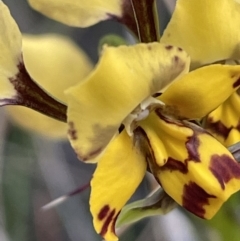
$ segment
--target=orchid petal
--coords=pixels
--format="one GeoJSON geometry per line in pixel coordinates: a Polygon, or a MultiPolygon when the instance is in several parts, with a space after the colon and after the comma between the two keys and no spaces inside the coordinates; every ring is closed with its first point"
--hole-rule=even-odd
{"type": "Polygon", "coordinates": [[[5,4],[1,0],[0,2],[0,49],[1,49],[0,62],[0,106],[4,105],[12,101],[17,98],[17,92],[12,81],[19,71],[18,67],[21,63],[21,53],[22,43],[21,34],[18,27],[16,23],[10,14],[9,10],[5,4]]]}
{"type": "Polygon", "coordinates": [[[205,116],[215,109],[221,104],[239,87],[240,83],[240,66],[224,65],[213,65],[209,66],[203,67],[189,73],[173,83],[170,86],[158,99],[166,104],[166,113],[182,119],[196,119],[201,118],[205,116]]]}
{"type": "Polygon", "coordinates": [[[66,91],[68,99],[68,115],[69,131],[75,134],[69,135],[70,141],[80,160],[87,161],[97,161],[96,157],[102,152],[118,130],[121,123],[144,99],[156,92],[168,84],[173,80],[188,70],[189,59],[186,53],[171,46],[171,49],[167,46],[158,43],[140,44],[133,46],[106,47],[99,63],[96,68],[87,79],[78,85],[66,91]]]}
{"type": "Polygon", "coordinates": [[[135,148],[131,138],[123,131],[110,143],[101,159],[99,160],[91,184],[90,209],[93,216],[93,221],[96,231],[107,241],[111,241],[118,240],[115,234],[115,222],[121,209],[130,198],[144,177],[146,170],[146,163],[145,158],[139,150],[135,148]]]}
{"type": "Polygon", "coordinates": [[[223,144],[228,147],[240,141],[240,108],[239,110],[240,102],[240,97],[238,93],[234,92],[226,101],[215,110],[209,114],[204,122],[204,127],[209,131],[223,144]]]}
{"type": "MultiPolygon", "coordinates": [[[[92,67],[91,63],[84,53],[71,40],[66,37],[52,34],[53,35],[43,35],[37,36],[29,35],[25,35],[23,39],[23,56],[26,67],[31,76],[46,90],[62,102],[66,102],[66,98],[64,94],[64,90],[77,83],[89,73],[92,67]]],[[[55,120],[28,108],[20,106],[9,106],[7,109],[10,116],[14,122],[28,129],[49,137],[58,138],[67,137],[67,124],[55,120]],[[21,118],[24,116],[28,116],[28,118],[21,118]]]]}
{"type": "Polygon", "coordinates": [[[121,17],[124,7],[125,0],[102,1],[96,0],[91,1],[87,0],[81,1],[74,0],[76,1],[60,0],[57,1],[53,0],[28,0],[30,4],[33,8],[49,17],[61,22],[72,26],[87,27],[96,23],[100,21],[108,19],[112,17],[112,16],[121,17]]]}
{"type": "Polygon", "coordinates": [[[180,205],[199,217],[208,219],[212,218],[226,200],[234,193],[240,189],[240,166],[228,150],[214,138],[202,128],[192,123],[176,121],[165,117],[159,111],[155,111],[146,121],[141,122],[141,127],[145,134],[145,138],[150,137],[147,141],[149,144],[149,153],[154,153],[155,150],[151,143],[160,141],[157,139],[151,139],[152,132],[156,133],[162,141],[168,154],[168,158],[164,165],[160,166],[161,161],[156,160],[160,157],[151,155],[151,158],[148,158],[152,172],[159,181],[162,187],[166,192],[170,196],[180,205]]]}
{"type": "Polygon", "coordinates": [[[240,55],[240,35],[239,31],[240,21],[240,5],[234,0],[188,0],[177,0],[176,7],[172,17],[161,39],[161,43],[166,43],[181,47],[190,54],[192,66],[194,68],[210,63],[227,59],[239,59],[240,55]]]}

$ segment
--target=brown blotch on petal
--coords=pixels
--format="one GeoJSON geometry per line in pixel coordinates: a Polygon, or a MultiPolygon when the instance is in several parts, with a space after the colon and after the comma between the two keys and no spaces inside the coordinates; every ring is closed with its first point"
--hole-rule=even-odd
{"type": "Polygon", "coordinates": [[[236,87],[240,86],[240,78],[238,78],[233,84],[233,88],[237,88],[236,87]]]}
{"type": "Polygon", "coordinates": [[[161,171],[167,170],[174,171],[178,171],[184,174],[188,173],[188,169],[186,165],[180,161],[174,159],[170,157],[169,157],[166,163],[163,167],[159,168],[161,169],[161,171]]]}
{"type": "Polygon", "coordinates": [[[221,136],[225,139],[227,138],[229,134],[232,129],[232,127],[228,128],[220,121],[214,122],[213,123],[213,119],[212,118],[208,118],[207,122],[206,123],[206,128],[211,129],[212,132],[217,134],[221,136]]]}
{"type": "Polygon", "coordinates": [[[190,182],[189,184],[185,185],[184,186],[183,194],[182,199],[183,207],[194,214],[202,218],[204,218],[205,212],[204,206],[207,205],[209,205],[209,198],[216,198],[216,196],[208,194],[207,192],[194,182],[190,182]]]}
{"type": "Polygon", "coordinates": [[[171,45],[167,45],[165,48],[165,49],[170,50],[174,47],[171,45]]]}
{"type": "Polygon", "coordinates": [[[200,146],[200,142],[199,140],[196,132],[194,132],[194,134],[192,136],[188,137],[188,139],[186,143],[186,148],[188,152],[188,160],[191,161],[197,162],[201,162],[200,157],[198,150],[199,144],[200,146]]]}
{"type": "Polygon", "coordinates": [[[150,52],[152,50],[152,46],[148,45],[147,48],[150,52]]]}
{"type": "Polygon", "coordinates": [[[181,51],[179,52],[183,51],[183,49],[179,47],[178,46],[178,51],[181,51]]]}
{"type": "Polygon", "coordinates": [[[101,220],[105,219],[108,214],[108,213],[110,210],[110,209],[109,205],[105,205],[100,211],[98,215],[98,218],[101,222],[101,220]]]}
{"type": "Polygon", "coordinates": [[[223,155],[219,155],[215,154],[211,156],[210,164],[209,168],[210,170],[218,181],[220,185],[223,190],[225,189],[225,184],[229,182],[232,178],[235,178],[240,179],[240,165],[236,162],[229,156],[225,154],[223,155]]]}
{"type": "Polygon", "coordinates": [[[114,221],[115,209],[113,209],[109,214],[106,219],[104,223],[100,232],[100,234],[102,237],[105,236],[106,232],[107,233],[109,226],[111,223],[112,222],[114,221]]]}
{"type": "Polygon", "coordinates": [[[77,140],[77,132],[75,128],[74,122],[70,121],[68,123],[69,127],[68,132],[69,138],[72,140],[77,140]]]}
{"type": "Polygon", "coordinates": [[[179,57],[178,56],[174,56],[174,60],[176,64],[177,63],[179,62],[179,57]]]}

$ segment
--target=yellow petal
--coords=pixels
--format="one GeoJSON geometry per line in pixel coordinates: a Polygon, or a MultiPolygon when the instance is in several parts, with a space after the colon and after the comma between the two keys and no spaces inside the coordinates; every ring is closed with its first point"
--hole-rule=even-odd
{"type": "Polygon", "coordinates": [[[161,40],[162,43],[167,43],[181,47],[190,54],[192,62],[192,67],[195,68],[202,65],[226,59],[239,59],[240,55],[239,42],[240,44],[240,34],[239,30],[240,22],[240,5],[234,0],[187,0],[177,0],[176,7],[170,22],[165,30],[161,40]]]}
{"type": "Polygon", "coordinates": [[[221,142],[226,146],[229,146],[235,144],[235,143],[240,141],[240,124],[239,126],[240,120],[240,108],[239,110],[240,102],[240,97],[238,93],[234,92],[226,101],[215,110],[209,114],[204,122],[204,127],[209,131],[221,142]]]}
{"type": "Polygon", "coordinates": [[[196,119],[204,117],[221,104],[239,87],[240,83],[240,66],[222,65],[212,65],[210,66],[202,67],[185,75],[180,79],[171,84],[171,86],[158,98],[166,104],[166,112],[168,113],[184,119],[196,119]]]}
{"type": "MultiPolygon", "coordinates": [[[[221,144],[203,129],[191,123],[185,122],[178,122],[165,117],[157,110],[145,121],[141,125],[147,137],[153,132],[157,133],[166,149],[168,156],[166,163],[162,166],[154,159],[158,159],[158,156],[153,156],[151,161],[154,175],[159,181],[166,192],[178,203],[191,212],[200,217],[208,219],[212,218],[227,199],[234,193],[240,189],[240,165],[234,159],[230,152],[221,144]],[[147,124],[149,128],[145,128],[147,124]]],[[[152,145],[151,147],[154,153],[155,149],[152,145]]]]}
{"type": "Polygon", "coordinates": [[[19,72],[18,67],[21,62],[21,34],[18,27],[16,23],[10,14],[9,10],[5,4],[1,0],[0,2],[0,50],[1,48],[0,63],[0,105],[5,105],[11,100],[16,99],[17,93],[14,86],[11,82],[18,73],[19,72]]]}
{"type": "Polygon", "coordinates": [[[74,136],[69,135],[71,143],[76,152],[81,160],[86,161],[93,161],[101,153],[117,131],[123,120],[146,98],[162,88],[179,76],[188,71],[189,59],[186,53],[180,49],[172,46],[167,46],[157,43],[141,44],[133,46],[107,47],[103,52],[102,58],[96,68],[86,80],[78,85],[66,91],[68,99],[68,121],[71,131],[74,132],[74,136]]]}
{"type": "Polygon", "coordinates": [[[66,0],[57,0],[59,1],[51,0],[28,0],[31,6],[36,10],[40,12],[53,19],[72,26],[86,27],[94,24],[100,21],[113,17],[121,17],[123,9],[124,0],[105,1],[93,0],[86,0],[80,1],[74,0],[70,1],[66,0]]]}
{"type": "Polygon", "coordinates": [[[118,240],[115,234],[115,222],[120,211],[135,191],[141,182],[145,174],[146,168],[146,164],[145,157],[135,148],[131,138],[130,138],[124,130],[110,143],[101,159],[99,161],[91,183],[90,209],[93,216],[93,221],[96,231],[107,241],[113,241],[118,240]]]}
{"type": "MultiPolygon", "coordinates": [[[[63,102],[66,102],[66,98],[64,94],[64,90],[77,83],[87,75],[91,71],[92,66],[88,58],[78,46],[68,38],[59,35],[51,34],[46,35],[41,35],[37,36],[31,35],[25,35],[23,38],[23,56],[26,67],[29,73],[37,83],[56,98],[63,102]]],[[[58,138],[67,137],[67,126],[66,124],[50,118],[46,116],[25,107],[17,106],[9,106],[7,109],[13,121],[22,126],[37,133],[51,137],[58,138]],[[28,118],[23,118],[24,115],[28,118]]]]}

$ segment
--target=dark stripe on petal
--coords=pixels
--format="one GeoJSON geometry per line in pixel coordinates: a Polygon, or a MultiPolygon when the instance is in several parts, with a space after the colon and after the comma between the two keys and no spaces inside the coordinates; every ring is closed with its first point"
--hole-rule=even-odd
{"type": "Polygon", "coordinates": [[[212,132],[217,134],[221,136],[225,139],[227,138],[229,134],[232,129],[232,127],[228,128],[224,125],[221,121],[213,122],[212,118],[208,118],[206,124],[206,128],[210,129],[212,132]]]}
{"type": "Polygon", "coordinates": [[[221,186],[221,187],[224,191],[225,187],[225,184],[229,182],[232,178],[235,178],[240,179],[240,165],[236,162],[229,156],[225,154],[220,156],[220,155],[215,154],[211,156],[210,164],[209,168],[210,170],[216,178],[221,186]]]}
{"type": "Polygon", "coordinates": [[[164,48],[168,49],[166,50],[170,50],[174,47],[172,45],[168,45],[164,48]]]}
{"type": "Polygon", "coordinates": [[[100,211],[98,215],[98,218],[101,222],[101,220],[105,219],[108,214],[108,213],[110,210],[110,209],[109,205],[105,205],[100,211]]]}
{"type": "Polygon", "coordinates": [[[77,140],[77,130],[75,128],[74,122],[70,121],[68,123],[69,127],[68,131],[68,135],[71,140],[77,140]]]}
{"type": "MultiPolygon", "coordinates": [[[[145,157],[145,159],[148,165],[148,168],[155,177],[156,179],[159,183],[160,185],[160,182],[157,177],[158,177],[159,166],[158,165],[156,161],[154,150],[152,149],[151,144],[146,133],[143,128],[139,127],[137,127],[134,131],[134,141],[133,139],[134,146],[138,148],[142,153],[145,157]]],[[[165,161],[164,162],[165,164],[165,161]]]]}
{"type": "Polygon", "coordinates": [[[185,185],[184,186],[183,194],[182,199],[182,206],[194,214],[202,218],[204,218],[205,212],[204,206],[209,204],[209,198],[216,198],[216,196],[208,194],[207,192],[194,182],[190,182],[189,184],[185,185]]]}
{"type": "Polygon", "coordinates": [[[186,165],[182,162],[177,160],[170,157],[169,157],[166,164],[162,167],[159,169],[162,171],[166,170],[173,171],[178,171],[184,174],[188,173],[188,169],[186,165]]]}
{"type": "Polygon", "coordinates": [[[103,238],[104,237],[108,230],[109,226],[110,225],[113,220],[114,222],[115,209],[113,209],[109,214],[102,227],[100,234],[103,238]]]}

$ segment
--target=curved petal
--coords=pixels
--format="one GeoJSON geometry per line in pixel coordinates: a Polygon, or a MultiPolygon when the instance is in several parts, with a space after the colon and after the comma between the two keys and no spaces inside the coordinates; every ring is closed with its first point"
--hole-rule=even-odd
{"type": "Polygon", "coordinates": [[[1,49],[0,64],[0,106],[4,105],[12,100],[16,98],[17,92],[14,87],[14,84],[10,81],[18,74],[19,70],[18,67],[21,62],[21,51],[22,43],[21,34],[18,27],[16,23],[10,14],[9,10],[5,4],[1,0],[0,3],[0,49],[1,49]]]}
{"type": "Polygon", "coordinates": [[[209,114],[204,122],[204,127],[209,131],[223,144],[228,147],[240,141],[240,108],[239,110],[240,102],[240,97],[238,93],[234,92],[226,101],[215,110],[209,114]]]}
{"type": "MultiPolygon", "coordinates": [[[[25,35],[23,38],[23,56],[26,67],[31,76],[36,80],[36,82],[55,97],[63,102],[66,102],[66,98],[64,94],[64,90],[71,86],[76,84],[88,74],[92,68],[92,65],[87,57],[69,38],[53,34],[41,35],[37,36],[31,35],[25,35]]],[[[7,109],[10,116],[17,124],[43,135],[50,137],[59,138],[67,137],[67,126],[66,124],[50,118],[31,109],[19,106],[9,106],[7,109]],[[29,118],[23,118],[23,116],[27,116],[29,118]]]]}
{"type": "Polygon", "coordinates": [[[123,10],[125,2],[129,2],[126,0],[112,0],[108,1],[90,0],[82,0],[84,1],[76,0],[69,1],[67,0],[57,0],[59,1],[51,0],[28,0],[31,6],[38,11],[53,19],[72,26],[87,27],[96,23],[100,21],[108,19],[112,17],[112,16],[121,17],[123,10]]]}
{"type": "MultiPolygon", "coordinates": [[[[158,165],[158,155],[149,159],[155,176],[159,181],[164,190],[178,203],[185,208],[199,217],[209,219],[213,217],[227,199],[234,193],[240,189],[240,164],[238,164],[228,150],[214,138],[203,129],[193,123],[187,122],[180,122],[174,121],[165,117],[158,111],[150,115],[148,119],[141,124],[141,126],[145,132],[147,137],[151,135],[154,131],[161,139],[166,149],[168,156],[167,162],[163,166],[158,165]]],[[[153,146],[149,146],[154,150],[155,150],[153,146]]]]}
{"type": "Polygon", "coordinates": [[[115,234],[115,223],[119,213],[124,205],[125,205],[141,182],[146,172],[146,163],[145,158],[137,148],[135,148],[131,138],[130,138],[124,130],[110,143],[102,157],[97,164],[97,168],[92,179],[91,184],[90,209],[93,216],[93,221],[96,231],[107,241],[111,241],[118,240],[115,234]]]}
{"type": "Polygon", "coordinates": [[[201,118],[205,116],[221,104],[239,87],[240,83],[240,66],[224,65],[212,65],[197,69],[185,75],[180,79],[172,84],[170,86],[158,99],[166,104],[166,111],[167,113],[182,119],[196,119],[201,118]]]}
{"type": "Polygon", "coordinates": [[[192,67],[195,68],[201,65],[227,59],[239,59],[240,55],[239,42],[240,44],[240,35],[239,31],[240,21],[240,5],[234,0],[193,0],[189,1],[183,0],[177,0],[176,7],[170,22],[165,30],[161,40],[162,43],[167,43],[181,47],[190,54],[192,62],[192,67]]]}
{"type": "Polygon", "coordinates": [[[68,121],[70,130],[75,133],[74,137],[69,136],[72,145],[81,160],[86,161],[93,161],[101,153],[117,131],[123,120],[146,98],[159,90],[165,86],[170,82],[188,70],[189,59],[186,53],[173,46],[167,46],[157,43],[141,44],[133,46],[107,47],[103,52],[102,58],[96,68],[88,78],[82,83],[66,91],[68,99],[68,121]]]}

